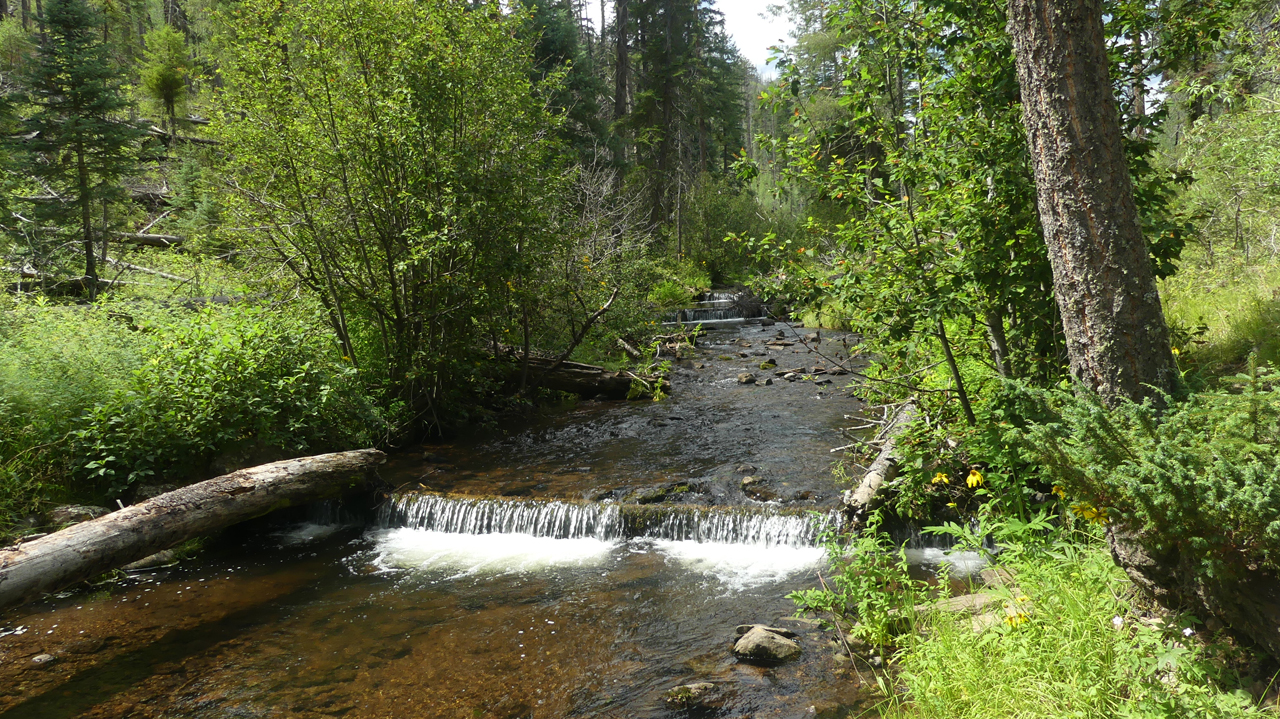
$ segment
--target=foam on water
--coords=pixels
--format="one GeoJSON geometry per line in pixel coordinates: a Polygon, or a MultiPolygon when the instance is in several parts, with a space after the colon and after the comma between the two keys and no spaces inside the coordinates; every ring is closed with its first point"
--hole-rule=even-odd
{"type": "Polygon", "coordinates": [[[372,532],[377,554],[375,564],[383,569],[446,570],[457,576],[535,571],[564,566],[587,566],[602,562],[619,544],[590,537],[566,539],[509,533],[461,534],[411,528],[397,528],[372,532]]]}
{"type": "Polygon", "coordinates": [[[825,558],[825,551],[822,547],[777,545],[767,546],[711,542],[651,540],[651,546],[688,570],[715,577],[727,590],[739,590],[781,581],[795,573],[819,567],[825,558]]]}

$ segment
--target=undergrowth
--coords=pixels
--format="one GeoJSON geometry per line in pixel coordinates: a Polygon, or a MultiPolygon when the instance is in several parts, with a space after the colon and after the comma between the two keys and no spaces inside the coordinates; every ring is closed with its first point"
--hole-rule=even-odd
{"type": "Polygon", "coordinates": [[[1062,717],[1168,719],[1191,717],[1231,718],[1270,715],[1257,707],[1252,696],[1241,688],[1238,654],[1228,646],[1218,643],[1190,616],[1160,618],[1149,613],[1124,573],[1114,565],[1103,542],[1097,537],[1081,542],[1060,542],[1042,552],[1025,554],[1006,562],[1016,575],[1017,595],[1007,599],[1029,608],[975,635],[969,615],[928,611],[919,618],[913,632],[901,635],[901,646],[881,684],[889,695],[878,709],[885,719],[1058,719],[1062,717]]]}

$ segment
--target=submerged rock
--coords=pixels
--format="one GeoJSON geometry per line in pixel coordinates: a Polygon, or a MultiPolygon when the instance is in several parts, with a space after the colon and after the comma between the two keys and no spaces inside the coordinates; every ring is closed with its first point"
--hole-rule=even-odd
{"type": "Polygon", "coordinates": [[[777,664],[796,658],[802,651],[800,645],[793,638],[799,636],[789,630],[756,624],[738,626],[740,637],[733,646],[733,653],[741,660],[762,664],[777,664]]]}
{"type": "Polygon", "coordinates": [[[722,707],[725,702],[724,695],[715,684],[708,682],[700,682],[672,688],[663,694],[664,702],[671,709],[717,709],[722,707]]]}

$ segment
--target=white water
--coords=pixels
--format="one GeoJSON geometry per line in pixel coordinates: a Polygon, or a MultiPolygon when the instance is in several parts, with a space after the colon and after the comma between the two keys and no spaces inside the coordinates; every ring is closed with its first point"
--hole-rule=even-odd
{"type": "Polygon", "coordinates": [[[629,530],[617,505],[530,500],[467,499],[426,494],[398,496],[382,515],[383,528],[370,534],[376,545],[375,565],[385,570],[447,571],[452,576],[533,572],[567,566],[597,566],[616,553],[656,551],[687,571],[714,578],[729,592],[782,580],[798,572],[817,568],[826,556],[823,549],[814,545],[819,525],[810,517],[727,508],[715,511],[675,507],[659,522],[641,530],[629,530]]]}
{"type": "Polygon", "coordinates": [[[739,590],[783,580],[797,572],[816,569],[824,562],[826,554],[822,547],[802,547],[779,545],[764,547],[753,545],[687,541],[655,540],[652,544],[654,548],[689,571],[714,577],[728,590],[739,590]]]}
{"type": "Polygon", "coordinates": [[[445,570],[452,573],[451,577],[474,575],[531,572],[566,566],[588,566],[597,564],[607,558],[620,543],[592,538],[559,539],[522,534],[461,534],[409,528],[376,531],[369,536],[376,542],[377,558],[374,563],[382,569],[445,570]]]}

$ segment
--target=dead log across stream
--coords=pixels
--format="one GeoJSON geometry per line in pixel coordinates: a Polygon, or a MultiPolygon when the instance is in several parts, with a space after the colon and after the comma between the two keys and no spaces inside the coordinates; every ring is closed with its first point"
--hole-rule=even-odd
{"type": "MultiPolygon", "coordinates": [[[[577,394],[588,399],[603,395],[610,399],[626,399],[631,388],[633,380],[639,379],[650,388],[659,387],[665,392],[670,392],[670,384],[665,378],[623,371],[617,372],[610,371],[603,367],[572,362],[560,362],[557,367],[555,360],[530,356],[529,363],[529,378],[541,386],[554,390],[577,394]]],[[[513,356],[515,372],[518,373],[523,362],[523,356],[513,356]]]]}
{"type": "Polygon", "coordinates": [[[330,497],[365,481],[371,471],[386,461],[383,452],[368,449],[287,460],[241,470],[167,493],[141,503],[22,544],[0,549],[0,607],[15,605],[125,565],[186,541],[287,506],[330,497]]]}
{"type": "Polygon", "coordinates": [[[886,484],[893,482],[897,475],[897,461],[895,456],[897,439],[916,417],[916,405],[910,401],[899,409],[886,424],[881,432],[884,442],[881,450],[856,488],[845,492],[842,502],[844,511],[850,522],[849,526],[855,529],[861,529],[869,513],[879,502],[879,494],[886,484]]]}

